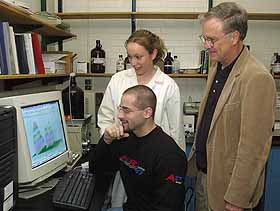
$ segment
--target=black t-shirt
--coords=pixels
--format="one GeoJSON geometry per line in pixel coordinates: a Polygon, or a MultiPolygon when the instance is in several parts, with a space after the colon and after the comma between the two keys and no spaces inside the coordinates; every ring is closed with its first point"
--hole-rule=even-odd
{"type": "Polygon", "coordinates": [[[187,162],[185,154],[177,145],[173,139],[165,133],[158,126],[145,137],[136,137],[133,133],[127,138],[119,140],[115,140],[112,144],[108,145],[101,138],[94,153],[94,167],[97,173],[119,168],[125,189],[128,197],[127,202],[124,206],[124,211],[151,211],[155,210],[168,211],[175,211],[182,210],[184,206],[185,191],[184,186],[184,181],[187,168],[187,162]]]}

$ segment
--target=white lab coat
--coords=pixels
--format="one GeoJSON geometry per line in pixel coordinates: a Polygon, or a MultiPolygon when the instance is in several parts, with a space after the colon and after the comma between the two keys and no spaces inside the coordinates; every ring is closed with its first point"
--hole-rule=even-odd
{"type": "MultiPolygon", "coordinates": [[[[155,123],[160,126],[161,126],[164,131],[171,136],[182,150],[185,151],[185,140],[182,115],[182,109],[179,88],[174,80],[161,71],[159,67],[156,66],[156,72],[150,82],[146,85],[153,90],[157,98],[155,117],[155,123]]],[[[117,107],[119,106],[123,92],[128,88],[137,85],[138,83],[135,71],[133,68],[119,72],[113,75],[107,87],[101,104],[98,113],[98,125],[100,128],[100,135],[104,133],[105,128],[118,121],[117,114],[118,112],[117,107]]],[[[119,174],[117,172],[111,192],[111,203],[112,207],[122,207],[122,205],[126,200],[126,196],[123,184],[119,174]]]]}
{"type": "MultiPolygon", "coordinates": [[[[185,151],[185,141],[183,125],[182,115],[182,109],[180,96],[180,92],[179,88],[174,80],[164,73],[156,65],[156,72],[154,76],[148,84],[145,84],[153,90],[157,98],[157,102],[155,116],[155,123],[160,126],[161,126],[164,131],[171,136],[180,147],[181,149],[185,151]]],[[[117,116],[117,106],[119,106],[122,94],[128,88],[134,86],[138,84],[136,74],[134,69],[129,69],[117,73],[113,75],[106,89],[100,108],[98,112],[98,125],[101,130],[102,135],[106,127],[110,126],[114,122],[118,121],[117,116]]]]}

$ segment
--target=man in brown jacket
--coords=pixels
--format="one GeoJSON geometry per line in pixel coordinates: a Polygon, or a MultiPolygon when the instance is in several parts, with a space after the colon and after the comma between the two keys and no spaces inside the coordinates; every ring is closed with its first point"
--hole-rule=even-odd
{"type": "MultiPolygon", "coordinates": [[[[202,17],[202,33],[200,37],[204,46],[208,50],[211,62],[206,89],[200,105],[196,138],[189,159],[189,174],[196,172],[198,185],[205,178],[205,189],[208,197],[208,209],[215,211],[241,211],[254,208],[258,203],[262,195],[264,186],[265,167],[270,151],[274,118],[276,91],[274,80],[266,68],[253,57],[243,42],[247,32],[247,11],[232,1],[219,4],[213,8],[202,17]]],[[[199,207],[199,201],[197,210],[201,211],[206,209],[199,207]]],[[[198,200],[204,194],[197,193],[198,200]]],[[[197,187],[203,187],[203,184],[197,187]]]]}

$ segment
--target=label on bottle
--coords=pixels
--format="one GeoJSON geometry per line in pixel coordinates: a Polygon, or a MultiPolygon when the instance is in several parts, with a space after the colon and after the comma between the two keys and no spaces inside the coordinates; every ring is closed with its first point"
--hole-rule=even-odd
{"type": "Polygon", "coordinates": [[[93,63],[96,64],[105,64],[105,58],[93,58],[93,63]]]}
{"type": "Polygon", "coordinates": [[[131,69],[132,67],[133,66],[129,63],[126,64],[126,69],[131,69]]]}
{"type": "Polygon", "coordinates": [[[116,71],[118,72],[124,70],[124,62],[122,61],[118,61],[116,65],[116,71]]]}
{"type": "Polygon", "coordinates": [[[174,65],[170,64],[164,64],[164,73],[169,74],[173,73],[172,72],[172,66],[174,65]]]}

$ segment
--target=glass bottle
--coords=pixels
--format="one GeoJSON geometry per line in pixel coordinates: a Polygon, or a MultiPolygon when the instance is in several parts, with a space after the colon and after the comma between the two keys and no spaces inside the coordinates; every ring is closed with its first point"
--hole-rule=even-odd
{"type": "Polygon", "coordinates": [[[75,76],[76,75],[71,73],[70,78],[70,82],[69,86],[62,91],[62,97],[64,112],[66,120],[67,119],[84,119],[84,93],[82,89],[78,86],[76,82],[75,76]]]}
{"type": "Polygon", "coordinates": [[[123,55],[119,55],[118,60],[116,62],[116,72],[118,72],[124,70],[125,66],[124,59],[123,60],[123,55]]]}
{"type": "Polygon", "coordinates": [[[173,73],[172,72],[173,59],[171,55],[171,52],[167,52],[167,55],[164,60],[164,73],[169,74],[173,73]]]}
{"type": "Polygon", "coordinates": [[[276,51],[274,54],[273,52],[273,55],[271,59],[270,66],[271,70],[270,68],[272,74],[273,72],[274,64],[275,64],[278,54],[276,51]]]}
{"type": "Polygon", "coordinates": [[[126,70],[132,68],[132,66],[129,60],[128,56],[127,55],[124,61],[124,69],[126,70]]]}
{"type": "Polygon", "coordinates": [[[105,71],[105,52],[102,48],[102,46],[100,42],[100,40],[96,40],[96,46],[95,48],[91,50],[91,72],[94,73],[104,73],[105,71]]]}
{"type": "Polygon", "coordinates": [[[180,62],[177,56],[175,54],[173,64],[173,68],[172,72],[175,73],[180,73],[180,62]]]}
{"type": "Polygon", "coordinates": [[[274,56],[276,57],[275,61],[272,66],[272,70],[275,75],[280,75],[280,55],[277,53],[278,54],[274,56]]]}
{"type": "Polygon", "coordinates": [[[208,73],[209,63],[209,55],[208,50],[202,50],[201,53],[201,58],[200,56],[201,60],[200,73],[202,74],[206,74],[208,73]]]}

